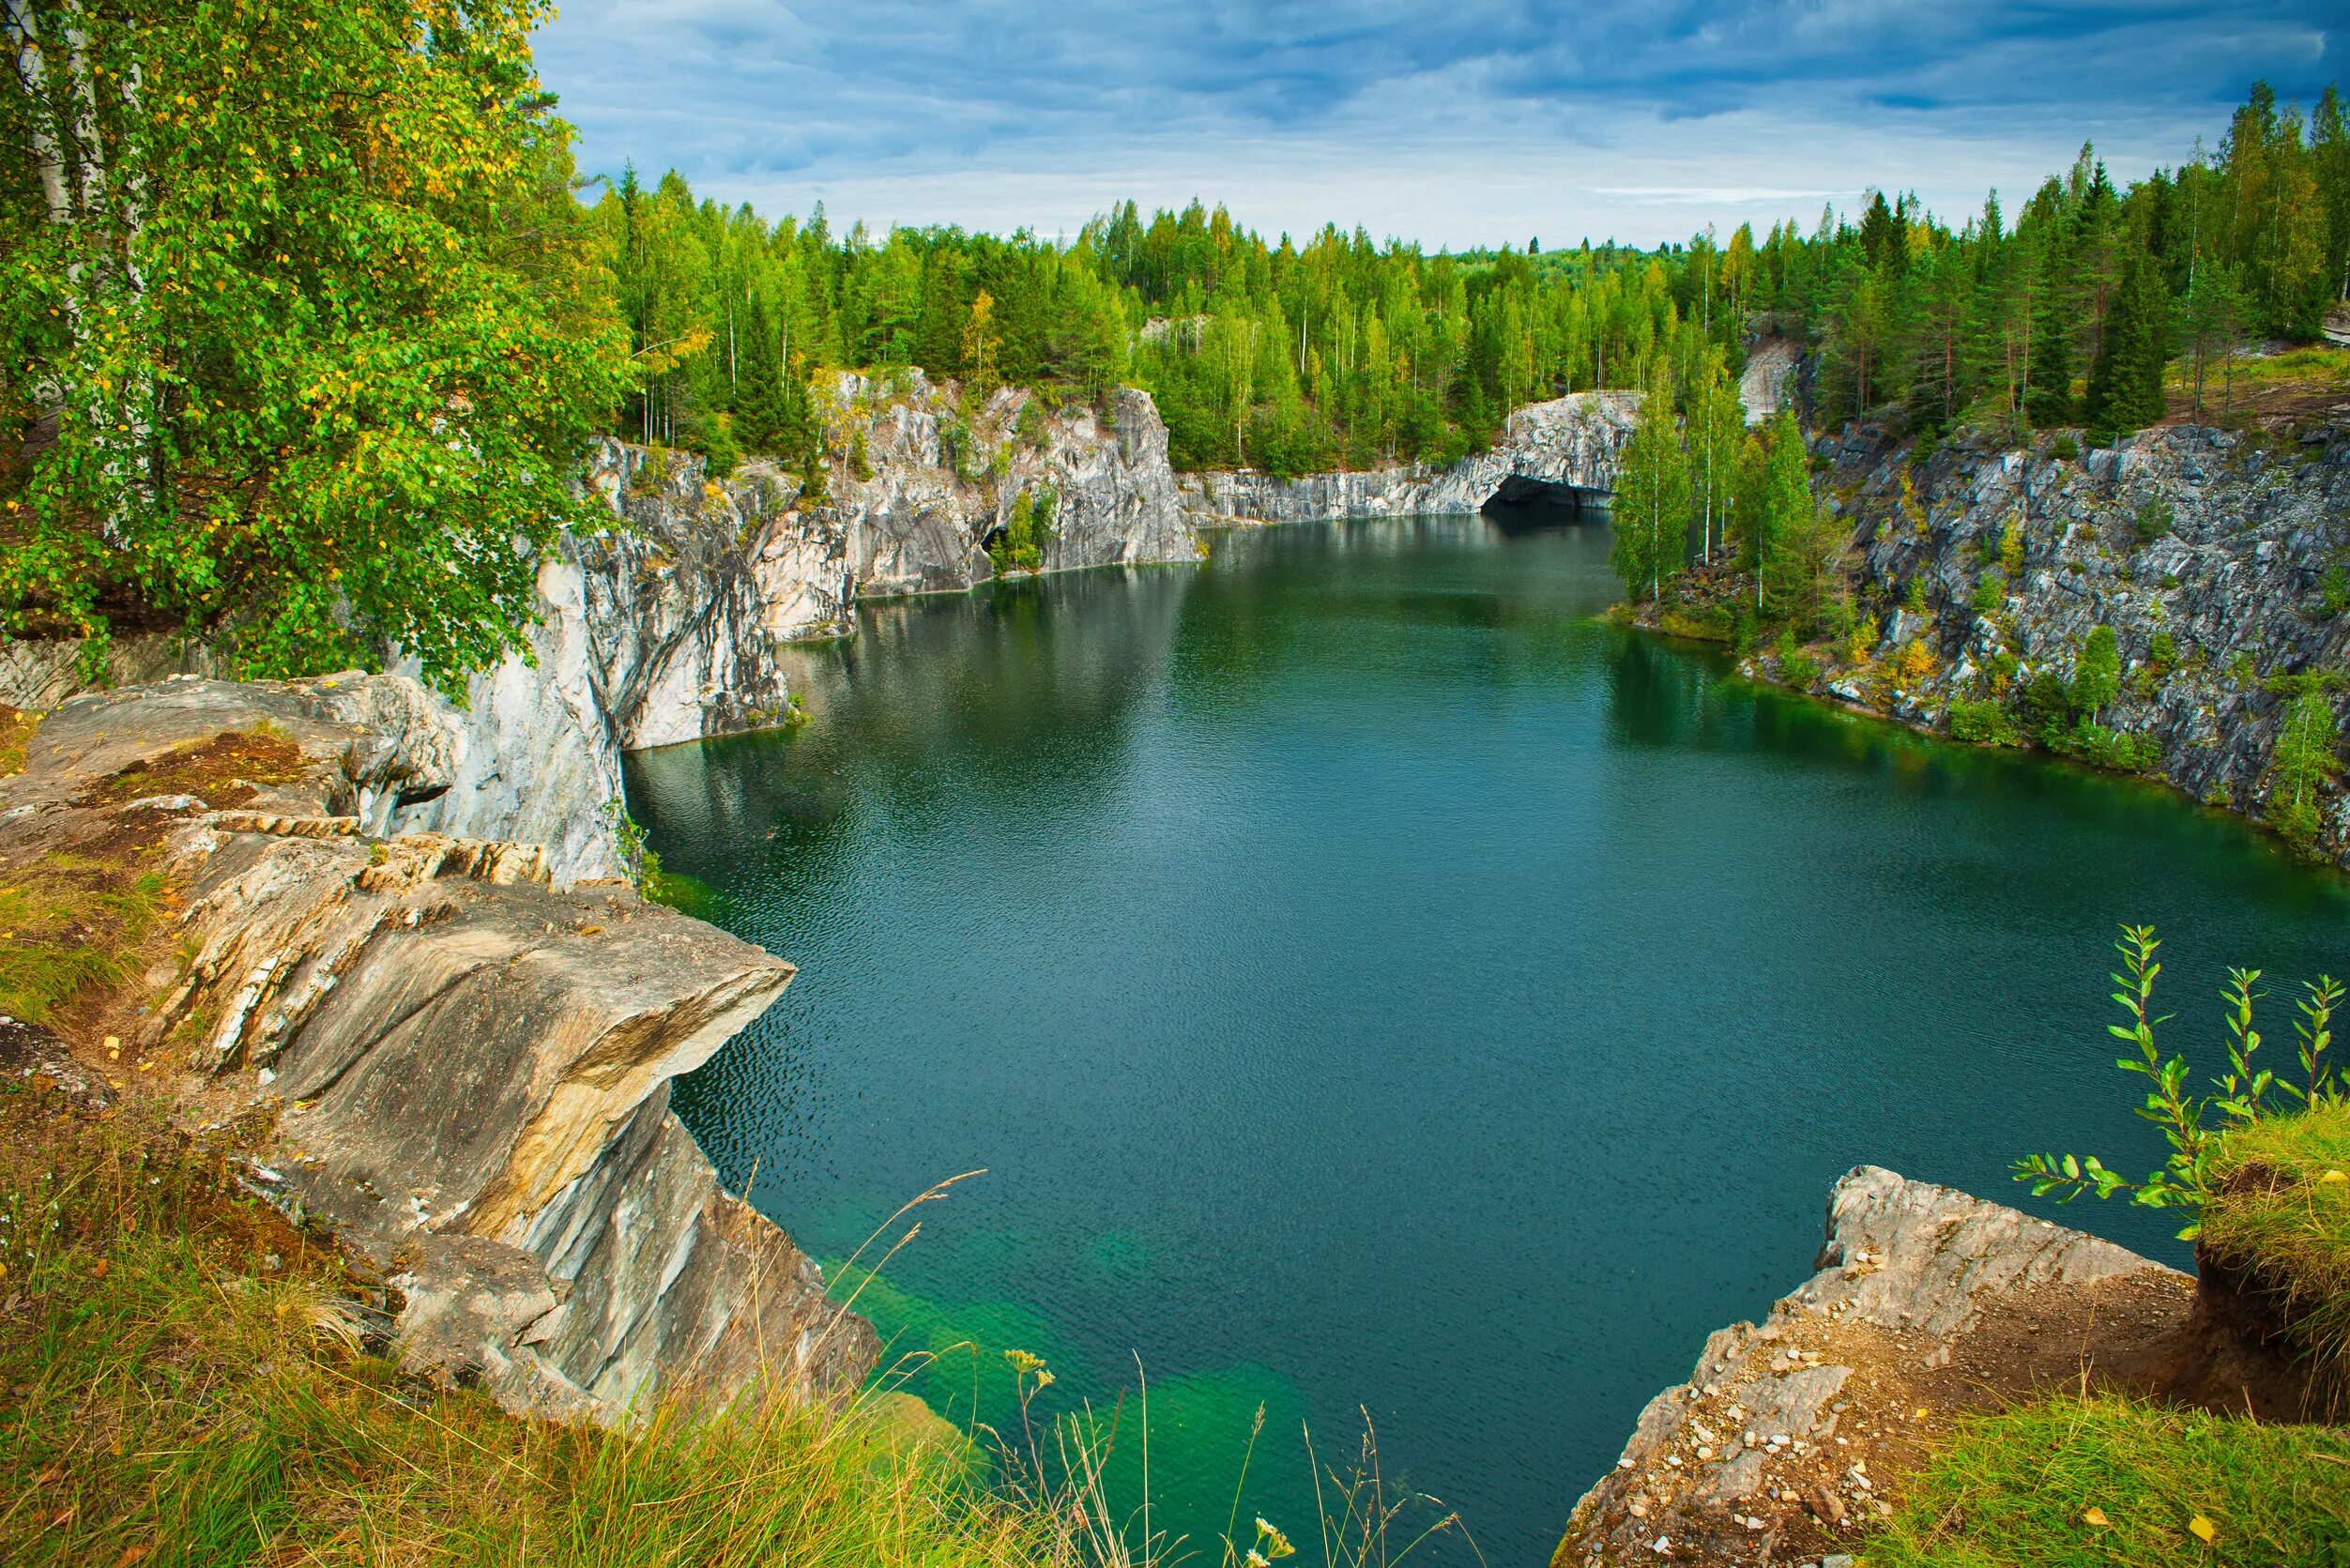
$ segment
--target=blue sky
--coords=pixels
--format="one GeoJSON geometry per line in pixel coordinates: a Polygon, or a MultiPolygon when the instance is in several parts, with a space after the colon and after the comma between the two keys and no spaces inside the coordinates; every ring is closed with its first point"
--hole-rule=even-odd
{"type": "Polygon", "coordinates": [[[1547,5],[1521,0],[1204,0],[1134,6],[1110,0],[568,0],[537,46],[541,73],[582,132],[581,160],[592,171],[679,169],[700,191],[777,215],[824,201],[838,228],[853,220],[1065,233],[1126,195],[1151,206],[1221,200],[1250,226],[1305,234],[1326,221],[1450,246],[1610,237],[1643,243],[1796,215],[1808,226],[1826,201],[1847,208],[1869,185],[1915,190],[1939,212],[1973,210],[1994,185],[2011,207],[2089,138],[2123,179],[2218,143],[2229,109],[2259,76],[2306,105],[2328,81],[2350,78],[2350,6],[2295,0],[2215,4],[2097,0],[1590,0],[1547,5]]]}

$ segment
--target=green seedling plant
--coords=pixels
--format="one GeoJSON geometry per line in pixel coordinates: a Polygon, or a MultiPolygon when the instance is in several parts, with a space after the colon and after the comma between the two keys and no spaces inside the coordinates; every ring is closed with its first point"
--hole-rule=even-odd
{"type": "Polygon", "coordinates": [[[2227,1071],[2212,1081],[2213,1093],[2194,1093],[2190,1087],[2190,1067],[2183,1055],[2164,1055],[2155,1032],[2171,1015],[2153,1015],[2151,998],[2161,967],[2156,955],[2160,944],[2152,926],[2125,926],[2117,945],[2124,969],[2110,976],[2128,1021],[2108,1026],[2109,1033],[2132,1047],[2115,1065],[2150,1084],[2136,1114],[2160,1127],[2171,1152],[2161,1166],[2136,1181],[2092,1155],[2037,1153],[2014,1162],[2015,1180],[2029,1184],[2034,1195],[2069,1202],[2089,1192],[2103,1199],[2124,1195],[2144,1207],[2190,1210],[2192,1217],[2177,1235],[2190,1241],[2200,1233],[2200,1214],[2213,1192],[2212,1164],[2225,1134],[2280,1112],[2339,1103],[2343,1083],[2327,1055],[2331,1043],[2330,1017],[2343,997],[2343,987],[2327,975],[2306,983],[2294,1028],[2298,1046],[2298,1081],[2255,1063],[2262,1038],[2254,1024],[2262,970],[2232,967],[2221,994],[2227,1005],[2227,1071]]]}

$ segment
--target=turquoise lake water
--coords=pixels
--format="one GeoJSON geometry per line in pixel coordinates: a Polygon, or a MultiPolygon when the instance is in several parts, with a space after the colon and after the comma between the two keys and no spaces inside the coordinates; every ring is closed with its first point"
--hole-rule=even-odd
{"type": "MultiPolygon", "coordinates": [[[[1738,681],[1721,654],[1610,628],[1604,525],[1506,531],[1462,517],[1220,534],[1206,565],[1067,575],[862,610],[856,638],[793,653],[813,722],[798,732],[670,749],[632,759],[631,799],[668,867],[709,885],[710,917],[801,966],[779,1006],[678,1089],[677,1106],[728,1178],[829,1264],[928,1184],[973,1168],[858,1302],[901,1353],[937,1353],[911,1385],[957,1423],[1018,1426],[1001,1351],[1043,1355],[1057,1377],[1037,1414],[1150,1385],[1152,1523],[1216,1553],[1255,1411],[1266,1413],[1238,1517],[1269,1516],[1319,1561],[1302,1429],[1343,1469],[1369,1419],[1382,1472],[1457,1508],[1490,1564],[1538,1564],[1654,1392],[1685,1377],[1710,1329],[1762,1311],[1808,1271],[1829,1184],[1867,1162],[2032,1206],[2006,1173],[2018,1153],[2072,1148],[2141,1170],[2159,1158],[2103,1031],[2117,922],[2161,926],[2171,1039],[2216,1063],[2224,966],[2266,967],[2272,1049],[2290,1056],[2288,982],[2346,964],[2350,884],[2292,863],[2257,832],[2163,790],[2025,757],[1961,750],[1738,681]]],[[[2163,1215],[2086,1203],[2051,1213],[2178,1262],[2163,1215]]],[[[1122,1506],[1139,1503],[1131,1403],[1120,1433],[1122,1506]]],[[[1475,1561],[1457,1541],[1414,1560],[1475,1561]]]]}

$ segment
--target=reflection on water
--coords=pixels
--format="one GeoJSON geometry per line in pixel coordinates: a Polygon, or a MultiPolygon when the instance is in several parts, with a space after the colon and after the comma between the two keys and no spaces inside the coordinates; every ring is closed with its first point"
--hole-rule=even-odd
{"type": "MultiPolygon", "coordinates": [[[[1004,1347],[1047,1356],[1059,1378],[1046,1400],[1110,1397],[1151,1372],[1155,1519],[1201,1539],[1222,1528],[1253,1411],[1269,1410],[1243,1510],[1312,1529],[1298,1426],[1344,1450],[1364,1408],[1379,1424],[1382,1463],[1464,1511],[1492,1563],[1543,1561],[1579,1491],[1610,1462],[1646,1397],[1683,1375],[1709,1329],[1758,1314],[1808,1266],[1827,1184],[1861,1161],[2008,1196],[2007,1160],[2040,1147],[2096,1147],[2129,1168],[2159,1158],[2101,1037],[2109,940],[2121,920],[2161,922],[2178,1039],[2210,1051],[2223,965],[2258,962],[2281,977],[2342,968],[2342,883],[2293,866],[2250,831],[2159,790],[1931,740],[1742,684],[1706,651],[1630,634],[1594,618],[1612,596],[1601,527],[1505,530],[1467,517],[1227,534],[1206,566],[1076,574],[866,608],[855,640],[797,651],[809,727],[634,758],[631,793],[668,866],[711,886],[715,917],[802,966],[782,1003],[679,1090],[679,1108],[725,1170],[819,1257],[845,1258],[890,1210],[939,1178],[979,1166],[859,1301],[901,1349],[937,1355],[918,1387],[960,1421],[1010,1415],[1004,1347]]],[[[2109,1207],[2065,1215],[2176,1260],[2158,1214],[2109,1207]]]]}

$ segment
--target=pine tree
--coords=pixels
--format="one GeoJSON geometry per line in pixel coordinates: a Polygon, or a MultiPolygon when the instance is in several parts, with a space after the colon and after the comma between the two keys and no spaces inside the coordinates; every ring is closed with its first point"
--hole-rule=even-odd
{"type": "Polygon", "coordinates": [[[2061,244],[2052,238],[2043,250],[2037,263],[2037,303],[2031,328],[2032,356],[2026,387],[2025,410],[2034,424],[2046,427],[2071,423],[2073,409],[2071,388],[2073,366],[2070,339],[2074,315],[2068,305],[2065,256],[2061,244]]]}

